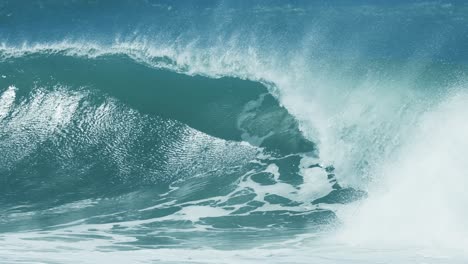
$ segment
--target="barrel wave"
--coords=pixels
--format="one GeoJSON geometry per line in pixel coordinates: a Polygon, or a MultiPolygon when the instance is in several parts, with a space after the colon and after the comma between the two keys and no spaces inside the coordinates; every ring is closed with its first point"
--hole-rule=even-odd
{"type": "Polygon", "coordinates": [[[0,1],[0,263],[466,263],[468,245],[466,175],[468,97],[467,4],[460,1],[396,1],[391,3],[360,1],[158,1],[109,1],[61,1],[0,1]]]}
{"type": "MultiPolygon", "coordinates": [[[[295,119],[268,91],[261,83],[225,77],[217,79],[186,75],[143,65],[123,55],[105,56],[93,59],[41,52],[7,59],[3,63],[16,65],[13,70],[1,69],[8,78],[1,80],[6,88],[2,90],[2,145],[2,199],[3,207],[2,232],[15,232],[35,230],[47,230],[47,237],[60,237],[56,232],[66,226],[90,226],[88,231],[76,235],[84,240],[94,239],[100,232],[103,238],[114,233],[131,236],[127,241],[108,241],[129,247],[162,247],[195,243],[202,237],[207,240],[214,240],[200,228],[227,230],[242,237],[250,233],[267,240],[273,230],[282,236],[294,234],[307,227],[322,228],[336,219],[333,211],[313,207],[310,202],[323,196],[333,189],[343,190],[317,161],[317,151],[314,143],[304,138],[295,119]],[[300,190],[304,182],[299,168],[309,169],[309,164],[300,164],[305,160],[309,161],[311,169],[321,176],[323,192],[310,194],[300,190]],[[148,228],[162,231],[159,235],[138,234],[148,228]],[[189,231],[201,233],[191,238],[184,238],[189,231]]],[[[234,241],[225,241],[226,245],[219,243],[218,247],[226,247],[234,241]]]]}

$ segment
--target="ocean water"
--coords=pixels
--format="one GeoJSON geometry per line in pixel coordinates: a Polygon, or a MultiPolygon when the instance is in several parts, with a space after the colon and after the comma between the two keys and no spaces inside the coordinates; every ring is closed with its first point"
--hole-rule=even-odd
{"type": "Polygon", "coordinates": [[[468,1],[264,1],[172,1],[140,0],[26,1],[0,0],[0,263],[68,264],[73,263],[468,263],[468,172],[468,1]]]}

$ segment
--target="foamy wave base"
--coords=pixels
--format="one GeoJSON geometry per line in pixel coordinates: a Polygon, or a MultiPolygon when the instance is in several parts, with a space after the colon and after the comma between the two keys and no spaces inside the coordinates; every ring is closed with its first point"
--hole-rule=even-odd
{"type": "Polygon", "coordinates": [[[40,237],[32,234],[24,234],[7,237],[1,242],[0,254],[4,263],[61,263],[65,264],[86,263],[114,263],[118,264],[155,262],[160,263],[221,263],[225,264],[244,263],[263,263],[267,261],[271,263],[322,263],[326,264],[347,263],[353,264],[364,263],[399,263],[403,264],[420,263],[443,264],[448,263],[459,264],[466,263],[467,255],[464,251],[450,249],[421,247],[383,247],[379,245],[360,247],[322,241],[318,243],[298,243],[299,240],[307,240],[305,235],[301,238],[279,244],[252,249],[236,250],[216,250],[202,247],[198,249],[150,249],[128,250],[115,250],[101,251],[95,250],[95,246],[111,246],[106,240],[93,240],[79,243],[47,242],[42,240],[34,241],[40,237]],[[20,238],[27,238],[31,241],[26,243],[20,238]]]}

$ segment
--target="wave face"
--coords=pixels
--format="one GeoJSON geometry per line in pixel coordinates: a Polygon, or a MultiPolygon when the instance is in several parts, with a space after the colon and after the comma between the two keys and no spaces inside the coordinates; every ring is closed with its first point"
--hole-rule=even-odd
{"type": "Polygon", "coordinates": [[[364,1],[200,1],[112,1],[53,1],[0,1],[0,259],[6,263],[260,263],[381,263],[466,263],[468,246],[466,176],[468,96],[467,3],[453,1],[380,3],[364,1]]]}

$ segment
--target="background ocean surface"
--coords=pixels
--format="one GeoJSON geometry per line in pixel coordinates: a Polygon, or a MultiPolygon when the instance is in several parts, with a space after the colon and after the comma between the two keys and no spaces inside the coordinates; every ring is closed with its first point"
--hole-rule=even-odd
{"type": "Polygon", "coordinates": [[[69,0],[0,1],[0,263],[388,263],[468,263],[468,173],[468,1],[246,1],[69,0]]]}

